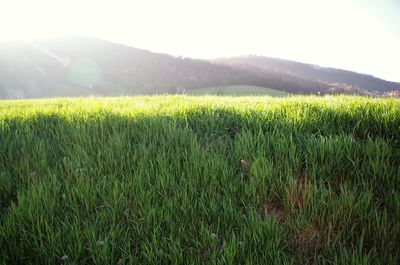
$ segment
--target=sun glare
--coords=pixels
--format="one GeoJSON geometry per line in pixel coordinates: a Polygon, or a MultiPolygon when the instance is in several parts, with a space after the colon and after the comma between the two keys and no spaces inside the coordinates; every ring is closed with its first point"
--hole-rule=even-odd
{"type": "Polygon", "coordinates": [[[63,1],[40,0],[36,1],[7,1],[1,3],[0,18],[0,40],[43,38],[71,35],[91,36],[105,39],[155,51],[191,57],[206,58],[252,54],[257,54],[290,59],[323,65],[350,69],[373,74],[399,81],[400,55],[397,50],[400,45],[400,20],[396,14],[400,9],[396,1],[387,1],[385,5],[377,1],[318,1],[314,0],[298,1],[230,1],[226,0],[182,1],[178,0],[164,1],[79,1],[75,0],[63,1]]]}

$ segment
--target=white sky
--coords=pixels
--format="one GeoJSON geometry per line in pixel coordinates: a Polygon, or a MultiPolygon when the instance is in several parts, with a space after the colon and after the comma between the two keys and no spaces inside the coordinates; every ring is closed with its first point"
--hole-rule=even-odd
{"type": "Polygon", "coordinates": [[[156,0],[128,1],[115,0],[109,1],[91,0],[0,0],[0,40],[40,38],[70,35],[92,36],[158,52],[200,58],[206,58],[252,54],[271,56],[368,73],[389,80],[400,81],[400,0],[260,0],[195,0],[156,0]]]}

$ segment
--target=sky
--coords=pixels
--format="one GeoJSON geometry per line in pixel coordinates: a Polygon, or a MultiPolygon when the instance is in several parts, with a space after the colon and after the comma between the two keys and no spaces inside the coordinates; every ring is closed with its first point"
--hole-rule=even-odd
{"type": "Polygon", "coordinates": [[[0,0],[0,41],[21,39],[50,38],[62,36],[85,36],[101,38],[139,48],[180,56],[199,58],[227,57],[252,54],[269,56],[366,73],[392,81],[400,81],[400,0],[241,0],[155,0],[129,1],[115,0],[109,1],[93,0],[0,0]]]}

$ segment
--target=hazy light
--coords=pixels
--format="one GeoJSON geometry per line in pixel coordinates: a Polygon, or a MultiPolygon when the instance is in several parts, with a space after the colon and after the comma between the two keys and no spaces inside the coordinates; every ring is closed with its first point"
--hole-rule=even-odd
{"type": "Polygon", "coordinates": [[[90,87],[98,85],[101,81],[101,75],[100,70],[96,63],[89,59],[83,58],[72,61],[68,68],[69,70],[69,80],[76,84],[77,84],[83,87],[90,87]]]}
{"type": "Polygon", "coordinates": [[[136,47],[183,56],[204,58],[250,54],[257,54],[291,59],[323,65],[344,68],[372,74],[392,80],[400,81],[400,3],[395,0],[380,1],[322,0],[283,0],[277,1],[259,0],[204,0],[200,1],[178,0],[115,1],[41,0],[29,1],[3,0],[0,5],[0,39],[26,39],[38,37],[51,37],[65,35],[76,35],[93,36],[127,44],[136,47]]]}

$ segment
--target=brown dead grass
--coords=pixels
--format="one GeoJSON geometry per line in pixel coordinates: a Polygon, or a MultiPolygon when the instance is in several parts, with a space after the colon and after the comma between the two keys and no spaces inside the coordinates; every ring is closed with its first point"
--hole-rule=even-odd
{"type": "Polygon", "coordinates": [[[315,255],[319,253],[326,245],[328,241],[326,236],[322,230],[318,228],[318,226],[311,224],[298,231],[294,231],[289,227],[290,221],[296,214],[298,210],[303,209],[309,204],[313,195],[313,185],[310,178],[304,177],[297,179],[290,183],[287,192],[287,198],[291,209],[285,211],[282,203],[277,202],[263,201],[260,206],[259,212],[261,217],[267,217],[271,218],[281,225],[283,229],[288,229],[288,239],[289,237],[291,247],[296,254],[296,260],[301,264],[316,264],[315,255]]]}
{"type": "Polygon", "coordinates": [[[310,179],[306,177],[302,177],[304,178],[298,178],[293,181],[289,186],[287,194],[288,201],[293,208],[297,209],[301,209],[306,207],[310,201],[312,197],[313,193],[313,185],[310,179]]]}
{"type": "Polygon", "coordinates": [[[299,264],[304,264],[304,262],[307,264],[318,264],[316,258],[319,252],[323,249],[327,242],[325,237],[321,230],[317,226],[310,225],[297,232],[290,240],[292,247],[296,254],[296,258],[299,264]]]}
{"type": "Polygon", "coordinates": [[[269,217],[278,222],[278,223],[282,223],[286,220],[288,216],[287,215],[286,216],[283,208],[280,204],[272,202],[266,202],[266,201],[262,203],[261,204],[259,211],[259,212],[262,217],[269,217]]]}

